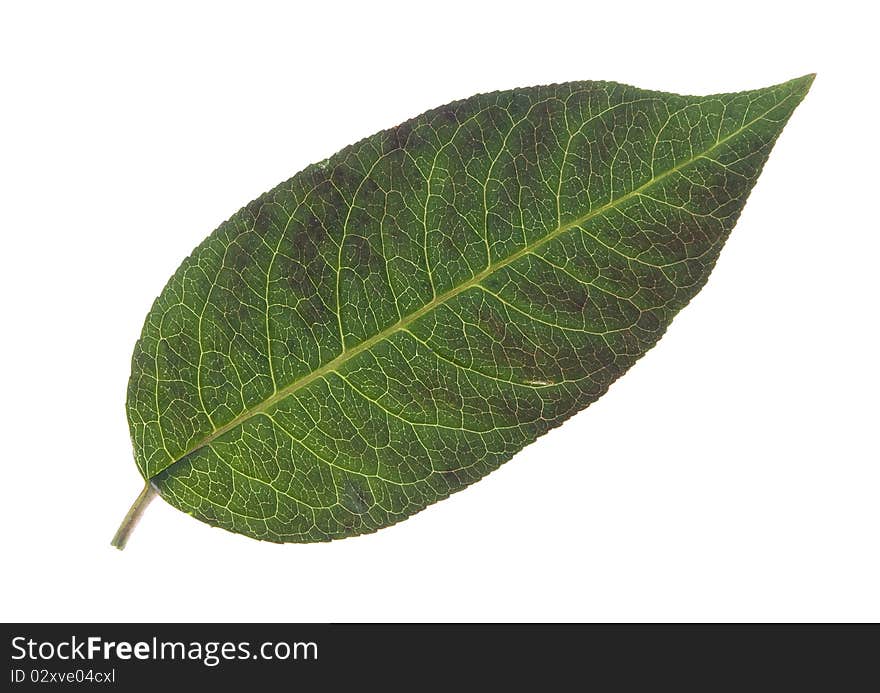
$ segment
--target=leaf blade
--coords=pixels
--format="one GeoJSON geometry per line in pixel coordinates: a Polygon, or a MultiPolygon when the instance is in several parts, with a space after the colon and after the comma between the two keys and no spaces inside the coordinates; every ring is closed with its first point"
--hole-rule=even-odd
{"type": "Polygon", "coordinates": [[[592,402],[661,336],[673,315],[701,288],[786,118],[809,88],[810,76],[767,89],[713,97],[681,97],[605,83],[577,83],[483,95],[440,108],[352,146],[267,193],[220,227],[180,268],[151,312],[134,356],[128,414],[139,466],[167,501],[207,521],[251,536],[278,541],[312,541],[357,534],[391,524],[483,476],[531,441],[592,402]]]}

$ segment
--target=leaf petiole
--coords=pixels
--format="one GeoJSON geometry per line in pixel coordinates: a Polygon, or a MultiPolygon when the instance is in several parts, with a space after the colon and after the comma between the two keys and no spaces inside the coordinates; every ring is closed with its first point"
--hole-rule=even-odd
{"type": "Polygon", "coordinates": [[[143,489],[133,503],[119,527],[110,544],[120,550],[124,549],[130,534],[136,526],[146,508],[157,493],[153,485],[148,480],[143,489]]]}

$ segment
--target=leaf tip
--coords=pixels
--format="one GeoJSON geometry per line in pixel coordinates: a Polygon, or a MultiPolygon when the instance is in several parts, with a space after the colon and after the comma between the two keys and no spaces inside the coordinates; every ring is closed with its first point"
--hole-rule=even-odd
{"type": "Polygon", "coordinates": [[[809,73],[799,78],[805,84],[808,89],[818,74],[814,72],[813,73],[809,73]]]}
{"type": "Polygon", "coordinates": [[[809,73],[800,77],[792,79],[787,83],[790,85],[803,96],[809,91],[816,77],[816,73],[809,73]]]}

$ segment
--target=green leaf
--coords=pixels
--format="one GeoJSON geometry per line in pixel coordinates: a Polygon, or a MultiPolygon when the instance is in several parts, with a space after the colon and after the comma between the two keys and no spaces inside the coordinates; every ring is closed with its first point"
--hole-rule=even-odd
{"type": "Polygon", "coordinates": [[[766,89],[704,97],[678,96],[606,82],[579,82],[490,93],[451,103],[361,141],[308,168],[246,206],[218,228],[185,260],[150,310],[133,356],[127,410],[137,466],[148,484],[114,542],[120,548],[144,503],[156,490],[168,503],[212,525],[273,542],[315,542],[357,535],[391,525],[483,477],[541,435],[593,402],[660,338],[674,316],[703,286],[780,131],[813,82],[810,75],[766,89]]]}

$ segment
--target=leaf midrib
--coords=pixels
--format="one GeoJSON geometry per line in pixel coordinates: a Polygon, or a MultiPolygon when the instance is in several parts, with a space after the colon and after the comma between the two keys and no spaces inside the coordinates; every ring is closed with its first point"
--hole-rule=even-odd
{"type": "Polygon", "coordinates": [[[465,282],[436,297],[422,307],[353,347],[343,350],[340,354],[316,369],[275,392],[269,397],[215,430],[189,449],[178,458],[150,476],[152,478],[251,418],[266,412],[276,404],[313,382],[335,372],[345,363],[396,333],[407,328],[417,320],[456,296],[476,286],[497,271],[536,251],[556,238],[615,208],[644,192],[668,177],[707,156],[727,142],[741,134],[785,104],[794,94],[789,94],[770,108],[726,136],[716,141],[712,146],[652,178],[629,192],[558,227],[532,244],[527,245],[481,271],[465,282]]]}

